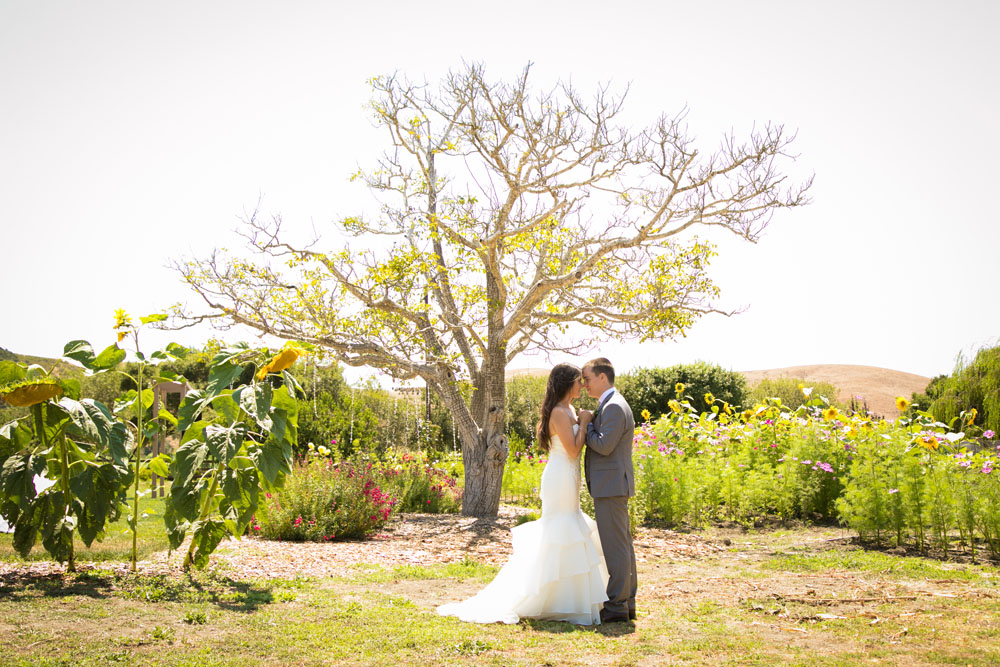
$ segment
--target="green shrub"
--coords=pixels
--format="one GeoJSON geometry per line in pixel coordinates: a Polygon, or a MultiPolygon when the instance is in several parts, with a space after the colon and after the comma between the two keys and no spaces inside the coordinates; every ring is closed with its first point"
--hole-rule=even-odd
{"type": "Polygon", "coordinates": [[[343,539],[362,539],[381,529],[388,519],[397,501],[382,489],[380,472],[377,466],[357,459],[337,463],[326,457],[309,456],[297,463],[280,492],[267,495],[251,529],[254,533],[268,539],[300,541],[325,541],[343,539]]]}
{"type": "Polygon", "coordinates": [[[825,396],[832,404],[836,404],[835,398],[838,394],[838,388],[828,382],[810,383],[798,378],[765,378],[751,388],[748,395],[749,404],[762,403],[769,398],[779,398],[784,406],[793,411],[810,400],[803,392],[800,385],[807,389],[811,388],[810,396],[825,396]]]}
{"type": "Polygon", "coordinates": [[[748,391],[745,377],[740,373],[724,369],[720,366],[701,361],[690,364],[682,364],[664,368],[640,368],[621,375],[616,379],[616,386],[629,403],[638,420],[643,411],[648,411],[653,419],[669,412],[669,401],[676,398],[675,386],[681,382],[685,387],[684,393],[697,412],[706,412],[711,409],[704,399],[706,393],[711,393],[716,399],[734,406],[742,406],[748,401],[748,391]]]}
{"type": "Polygon", "coordinates": [[[929,409],[937,420],[949,424],[963,412],[969,415],[975,410],[975,417],[960,426],[967,432],[978,435],[984,430],[1000,431],[1000,346],[980,348],[970,362],[960,356],[952,375],[944,379],[934,378],[925,393],[934,400],[929,409]]]}

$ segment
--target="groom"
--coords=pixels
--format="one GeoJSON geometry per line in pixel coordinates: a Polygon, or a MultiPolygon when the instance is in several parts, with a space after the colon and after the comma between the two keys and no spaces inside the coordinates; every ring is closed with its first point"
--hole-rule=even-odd
{"type": "Polygon", "coordinates": [[[635,495],[632,456],[634,420],[631,408],[614,386],[615,373],[611,362],[605,358],[598,358],[585,363],[582,369],[584,387],[589,396],[598,398],[598,406],[587,428],[586,440],[585,469],[588,490],[594,499],[595,517],[610,577],[607,590],[608,600],[601,611],[601,622],[606,623],[634,620],[636,616],[635,598],[637,586],[636,561],[631,537],[628,504],[629,497],[635,495]]]}

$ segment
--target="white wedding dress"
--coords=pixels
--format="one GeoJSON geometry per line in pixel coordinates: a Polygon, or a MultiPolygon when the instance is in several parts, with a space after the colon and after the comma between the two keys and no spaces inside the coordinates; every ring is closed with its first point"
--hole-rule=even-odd
{"type": "Polygon", "coordinates": [[[609,577],[596,523],[580,510],[579,497],[581,479],[579,458],[570,456],[557,437],[553,436],[548,460],[541,479],[542,516],[539,520],[525,523],[511,529],[513,554],[491,583],[473,597],[462,602],[446,604],[437,608],[438,614],[457,617],[463,621],[479,623],[516,623],[522,618],[560,620],[581,625],[596,625],[600,623],[600,611],[607,598],[606,589],[609,577]]]}

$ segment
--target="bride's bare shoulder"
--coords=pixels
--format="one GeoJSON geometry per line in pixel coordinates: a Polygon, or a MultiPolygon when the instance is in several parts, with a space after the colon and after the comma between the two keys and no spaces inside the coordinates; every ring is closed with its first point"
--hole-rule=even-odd
{"type": "Polygon", "coordinates": [[[570,411],[570,410],[560,406],[556,406],[551,412],[550,419],[552,426],[558,426],[562,425],[569,426],[576,422],[575,416],[570,411]]]}

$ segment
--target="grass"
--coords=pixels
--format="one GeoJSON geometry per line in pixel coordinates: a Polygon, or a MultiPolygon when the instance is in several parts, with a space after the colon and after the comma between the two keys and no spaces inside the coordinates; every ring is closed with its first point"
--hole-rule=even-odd
{"type": "MultiPolygon", "coordinates": [[[[127,561],[131,559],[132,538],[127,519],[127,513],[123,512],[122,517],[117,521],[107,526],[103,540],[93,542],[90,548],[85,546],[78,536],[75,537],[75,557],[78,562],[88,562],[127,561]]],[[[164,498],[154,499],[147,495],[139,499],[138,539],[137,544],[138,559],[143,560],[153,553],[166,550],[169,546],[163,520],[164,498]]],[[[12,534],[0,534],[0,562],[16,562],[49,560],[49,556],[39,541],[33,548],[26,559],[21,557],[12,547],[12,534]]],[[[149,492],[149,483],[141,483],[140,492],[149,492]]],[[[169,492],[169,485],[165,490],[169,492]]]]}
{"type": "Polygon", "coordinates": [[[496,568],[468,559],[450,564],[393,567],[361,562],[349,576],[336,579],[298,578],[238,582],[217,573],[163,576],[130,576],[96,568],[76,575],[41,577],[15,573],[0,577],[0,665],[171,665],[182,666],[320,664],[381,665],[735,665],[840,666],[862,664],[996,664],[1000,659],[1000,594],[997,568],[954,566],[848,547],[773,554],[776,543],[786,549],[796,541],[809,544],[804,532],[785,531],[769,546],[766,533],[754,537],[758,550],[723,552],[710,558],[641,561],[638,622],[585,628],[557,622],[526,621],[516,625],[472,625],[434,614],[436,603],[471,595],[495,574],[496,568]],[[841,599],[836,605],[794,601],[811,589],[821,599],[911,591],[912,596],[867,603],[841,599]]]}
{"type": "Polygon", "coordinates": [[[833,550],[817,553],[788,553],[779,555],[762,563],[764,569],[792,572],[819,572],[833,570],[843,570],[881,574],[904,578],[952,579],[987,585],[997,586],[997,568],[972,565],[947,565],[935,560],[916,557],[896,556],[874,551],[853,550],[849,551],[838,551],[833,550]]]}

